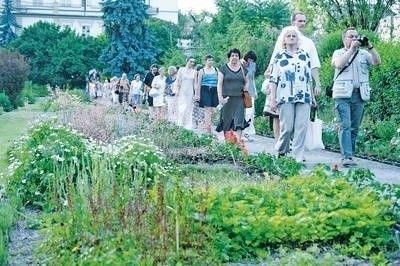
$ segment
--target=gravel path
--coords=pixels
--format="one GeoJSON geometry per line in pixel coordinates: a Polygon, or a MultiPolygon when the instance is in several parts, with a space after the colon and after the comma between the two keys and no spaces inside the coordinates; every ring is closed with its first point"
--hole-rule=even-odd
{"type": "Polygon", "coordinates": [[[8,265],[12,266],[31,265],[39,265],[39,263],[35,260],[34,255],[34,251],[36,247],[39,242],[43,237],[36,229],[31,229],[32,221],[35,221],[37,216],[39,215],[39,212],[34,210],[25,210],[23,214],[24,218],[21,218],[16,224],[12,231],[10,236],[10,240],[8,248],[9,256],[8,265]]]}

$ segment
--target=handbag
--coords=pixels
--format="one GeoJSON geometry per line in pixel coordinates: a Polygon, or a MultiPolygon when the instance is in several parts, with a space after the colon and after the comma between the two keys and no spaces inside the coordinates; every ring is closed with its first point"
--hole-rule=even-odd
{"type": "Polygon", "coordinates": [[[363,83],[362,85],[361,83],[360,90],[360,95],[363,101],[369,101],[370,99],[371,89],[369,85],[369,83],[363,83]]]}
{"type": "Polygon", "coordinates": [[[323,121],[316,116],[314,121],[308,120],[308,127],[305,139],[305,149],[310,151],[312,150],[321,149],[325,149],[325,147],[322,140],[322,125],[323,121]]]}
{"type": "Polygon", "coordinates": [[[333,86],[335,81],[340,74],[351,65],[357,55],[359,51],[357,50],[353,57],[349,63],[348,65],[347,65],[343,68],[340,71],[334,79],[332,83],[328,86],[325,89],[325,93],[327,97],[332,98],[333,96],[333,86]]]}
{"type": "Polygon", "coordinates": [[[250,95],[248,91],[243,91],[243,95],[244,105],[245,108],[252,108],[252,97],[250,95]]]}
{"type": "MultiPolygon", "coordinates": [[[[252,108],[253,104],[252,106],[252,98],[249,93],[248,91],[243,91],[243,95],[244,107],[247,108],[252,108]]],[[[243,77],[246,82],[246,80],[245,75],[243,69],[243,68],[244,67],[240,66],[243,77]]]]}
{"type": "Polygon", "coordinates": [[[159,96],[160,92],[158,89],[152,88],[151,88],[148,94],[150,97],[155,97],[159,96]]]}

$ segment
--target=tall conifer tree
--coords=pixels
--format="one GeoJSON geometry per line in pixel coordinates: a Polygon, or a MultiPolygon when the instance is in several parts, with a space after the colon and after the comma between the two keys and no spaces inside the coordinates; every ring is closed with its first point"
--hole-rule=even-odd
{"type": "Polygon", "coordinates": [[[4,0],[3,7],[3,9],[0,16],[0,46],[2,47],[6,45],[12,41],[17,38],[17,36],[15,32],[14,33],[15,28],[21,28],[21,26],[16,22],[16,18],[14,14],[12,12],[12,0],[4,0]]]}
{"type": "Polygon", "coordinates": [[[153,38],[144,22],[149,17],[146,12],[147,6],[143,0],[102,0],[103,12],[103,18],[106,36],[110,39],[110,45],[104,51],[100,58],[107,67],[104,73],[113,76],[119,76],[123,73],[127,73],[130,78],[137,72],[142,73],[147,69],[150,64],[154,62],[157,55],[157,51],[153,44],[153,38]]]}

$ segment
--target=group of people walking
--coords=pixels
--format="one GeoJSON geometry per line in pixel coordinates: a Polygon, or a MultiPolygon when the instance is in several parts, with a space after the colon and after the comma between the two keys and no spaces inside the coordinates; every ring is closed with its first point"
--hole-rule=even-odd
{"type": "MultiPolygon", "coordinates": [[[[265,77],[269,79],[269,87],[267,91],[269,95],[267,105],[270,109],[271,117],[277,142],[275,147],[279,156],[286,156],[291,150],[296,161],[305,161],[304,151],[311,106],[317,106],[316,96],[320,95],[321,89],[319,74],[320,63],[315,45],[312,40],[304,36],[303,32],[306,24],[306,15],[301,12],[295,12],[292,16],[292,25],[283,29],[276,44],[270,63],[265,72],[265,77]]],[[[358,165],[354,159],[356,150],[355,145],[364,110],[364,104],[367,99],[362,96],[365,91],[369,92],[369,67],[380,64],[381,60],[379,54],[368,39],[361,40],[355,28],[349,27],[342,33],[343,48],[334,51],[331,64],[335,69],[333,88],[334,109],[338,126],[338,134],[342,157],[342,164],[346,167],[358,165]]]]}
{"type": "MultiPolygon", "coordinates": [[[[213,122],[219,112],[216,131],[233,132],[238,140],[246,138],[251,140],[251,135],[255,133],[254,124],[254,101],[257,97],[255,78],[257,56],[253,51],[249,51],[242,57],[241,51],[235,48],[227,52],[227,61],[218,68],[214,66],[214,59],[212,55],[205,55],[202,67],[198,68],[194,57],[189,56],[182,67],[171,66],[167,69],[153,64],[142,80],[138,73],[130,83],[125,73],[119,79],[115,77],[105,84],[113,103],[129,104],[134,111],[139,111],[142,101],[147,102],[150,115],[159,120],[166,120],[188,129],[194,129],[194,115],[200,108],[202,116],[202,126],[205,132],[211,133],[213,129],[213,122]],[[247,91],[252,99],[252,107],[245,108],[243,94],[247,91]]],[[[306,160],[304,152],[311,107],[318,105],[316,98],[321,92],[319,73],[320,63],[315,44],[303,34],[306,23],[306,15],[301,12],[295,12],[292,16],[292,25],[284,28],[279,36],[265,73],[267,99],[265,103],[264,115],[270,118],[276,142],[275,148],[279,156],[286,156],[291,153],[297,161],[302,162],[306,160]]],[[[332,65],[335,69],[333,88],[334,108],[339,127],[338,134],[344,166],[356,165],[354,158],[356,140],[363,114],[365,100],[362,96],[364,90],[369,90],[369,66],[381,64],[380,56],[369,40],[361,42],[355,28],[348,28],[343,32],[342,39],[344,47],[335,51],[332,57],[332,65]]]]}

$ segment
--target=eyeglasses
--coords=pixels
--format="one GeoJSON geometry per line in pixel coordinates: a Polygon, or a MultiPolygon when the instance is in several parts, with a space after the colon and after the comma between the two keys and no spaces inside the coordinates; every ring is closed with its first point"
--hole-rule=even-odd
{"type": "Polygon", "coordinates": [[[189,60],[190,63],[195,63],[195,60],[189,60]]]}
{"type": "Polygon", "coordinates": [[[358,38],[358,35],[347,35],[346,37],[350,39],[357,38],[358,38]]]}
{"type": "Polygon", "coordinates": [[[287,38],[295,38],[298,36],[296,35],[290,34],[285,36],[287,38]]]}

